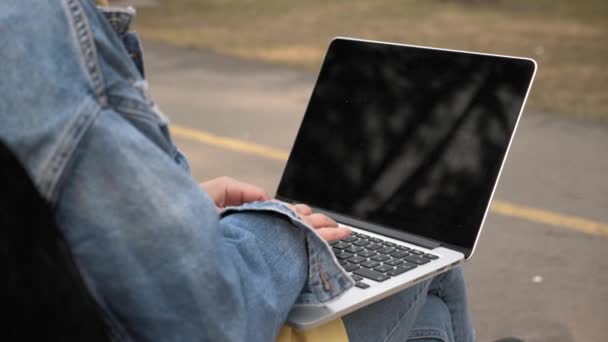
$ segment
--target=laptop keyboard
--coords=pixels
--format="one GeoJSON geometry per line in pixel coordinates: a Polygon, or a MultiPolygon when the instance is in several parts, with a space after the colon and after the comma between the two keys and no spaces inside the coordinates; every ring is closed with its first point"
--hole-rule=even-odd
{"type": "Polygon", "coordinates": [[[437,255],[426,253],[422,251],[411,248],[360,233],[352,232],[350,237],[340,240],[331,242],[332,249],[341,266],[348,272],[352,272],[351,276],[355,282],[357,287],[365,289],[371,285],[362,281],[365,279],[381,282],[404,273],[439,258],[437,255]]]}

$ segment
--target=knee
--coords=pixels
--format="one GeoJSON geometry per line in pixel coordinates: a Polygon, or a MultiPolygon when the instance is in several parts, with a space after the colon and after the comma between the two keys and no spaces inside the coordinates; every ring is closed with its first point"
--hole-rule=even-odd
{"type": "Polygon", "coordinates": [[[408,338],[408,341],[424,342],[425,341],[436,341],[446,342],[453,341],[453,329],[451,315],[448,307],[439,297],[432,295],[428,295],[424,305],[420,311],[416,320],[416,322],[408,338]]]}
{"type": "Polygon", "coordinates": [[[462,266],[458,266],[444,273],[444,278],[446,282],[451,283],[464,283],[464,275],[462,266]]]}
{"type": "Polygon", "coordinates": [[[441,274],[434,278],[429,288],[429,292],[437,295],[442,296],[447,289],[449,289],[450,293],[460,293],[465,291],[465,284],[463,271],[461,266],[456,267],[451,270],[441,274]]]}

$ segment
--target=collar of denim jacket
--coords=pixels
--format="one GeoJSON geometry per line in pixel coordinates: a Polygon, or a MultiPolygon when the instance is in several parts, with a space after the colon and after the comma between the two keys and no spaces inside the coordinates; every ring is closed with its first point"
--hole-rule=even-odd
{"type": "Polygon", "coordinates": [[[131,25],[136,14],[135,8],[131,6],[125,7],[102,6],[98,6],[99,11],[104,15],[116,33],[121,36],[129,32],[131,25]]]}

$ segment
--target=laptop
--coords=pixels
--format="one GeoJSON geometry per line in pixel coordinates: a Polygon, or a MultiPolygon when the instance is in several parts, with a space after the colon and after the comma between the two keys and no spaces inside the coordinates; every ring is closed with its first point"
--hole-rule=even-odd
{"type": "Polygon", "coordinates": [[[536,63],[531,59],[336,37],[330,44],[275,196],[280,200],[291,203],[304,203],[353,230],[352,237],[330,243],[336,259],[357,284],[336,299],[321,305],[296,305],[290,313],[287,323],[298,329],[306,330],[347,314],[452,268],[471,258],[511,141],[536,71],[536,63]]]}

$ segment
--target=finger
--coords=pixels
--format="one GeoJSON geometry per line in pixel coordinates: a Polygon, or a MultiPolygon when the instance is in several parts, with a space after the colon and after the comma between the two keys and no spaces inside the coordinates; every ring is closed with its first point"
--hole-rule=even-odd
{"type": "Polygon", "coordinates": [[[334,241],[346,238],[346,237],[350,236],[351,232],[350,229],[343,227],[332,227],[330,228],[321,228],[316,230],[317,232],[324,240],[329,241],[334,241]]]}
{"type": "Polygon", "coordinates": [[[281,201],[274,199],[276,200],[272,200],[283,204],[293,211],[293,212],[297,214],[297,211],[295,206],[291,204],[285,202],[281,202],[281,201]]]}
{"type": "Polygon", "coordinates": [[[225,206],[236,205],[240,205],[248,202],[270,200],[270,196],[266,192],[265,190],[260,187],[255,186],[250,184],[234,180],[228,184],[225,189],[225,206]]]}
{"type": "Polygon", "coordinates": [[[225,202],[225,184],[230,181],[230,177],[218,177],[220,178],[215,178],[199,184],[199,185],[214,201],[217,207],[222,208],[225,202]]]}
{"type": "Polygon", "coordinates": [[[302,219],[314,228],[316,229],[321,228],[325,228],[338,227],[338,224],[333,220],[325,215],[318,213],[314,213],[314,214],[303,216],[302,219]]]}
{"type": "Polygon", "coordinates": [[[241,198],[244,203],[256,201],[266,201],[271,199],[267,192],[261,187],[241,182],[242,188],[241,194],[242,196],[241,198]]]}
{"type": "Polygon", "coordinates": [[[306,215],[310,215],[312,214],[312,210],[308,205],[304,204],[296,204],[295,207],[296,210],[295,211],[299,214],[306,215]]]}

